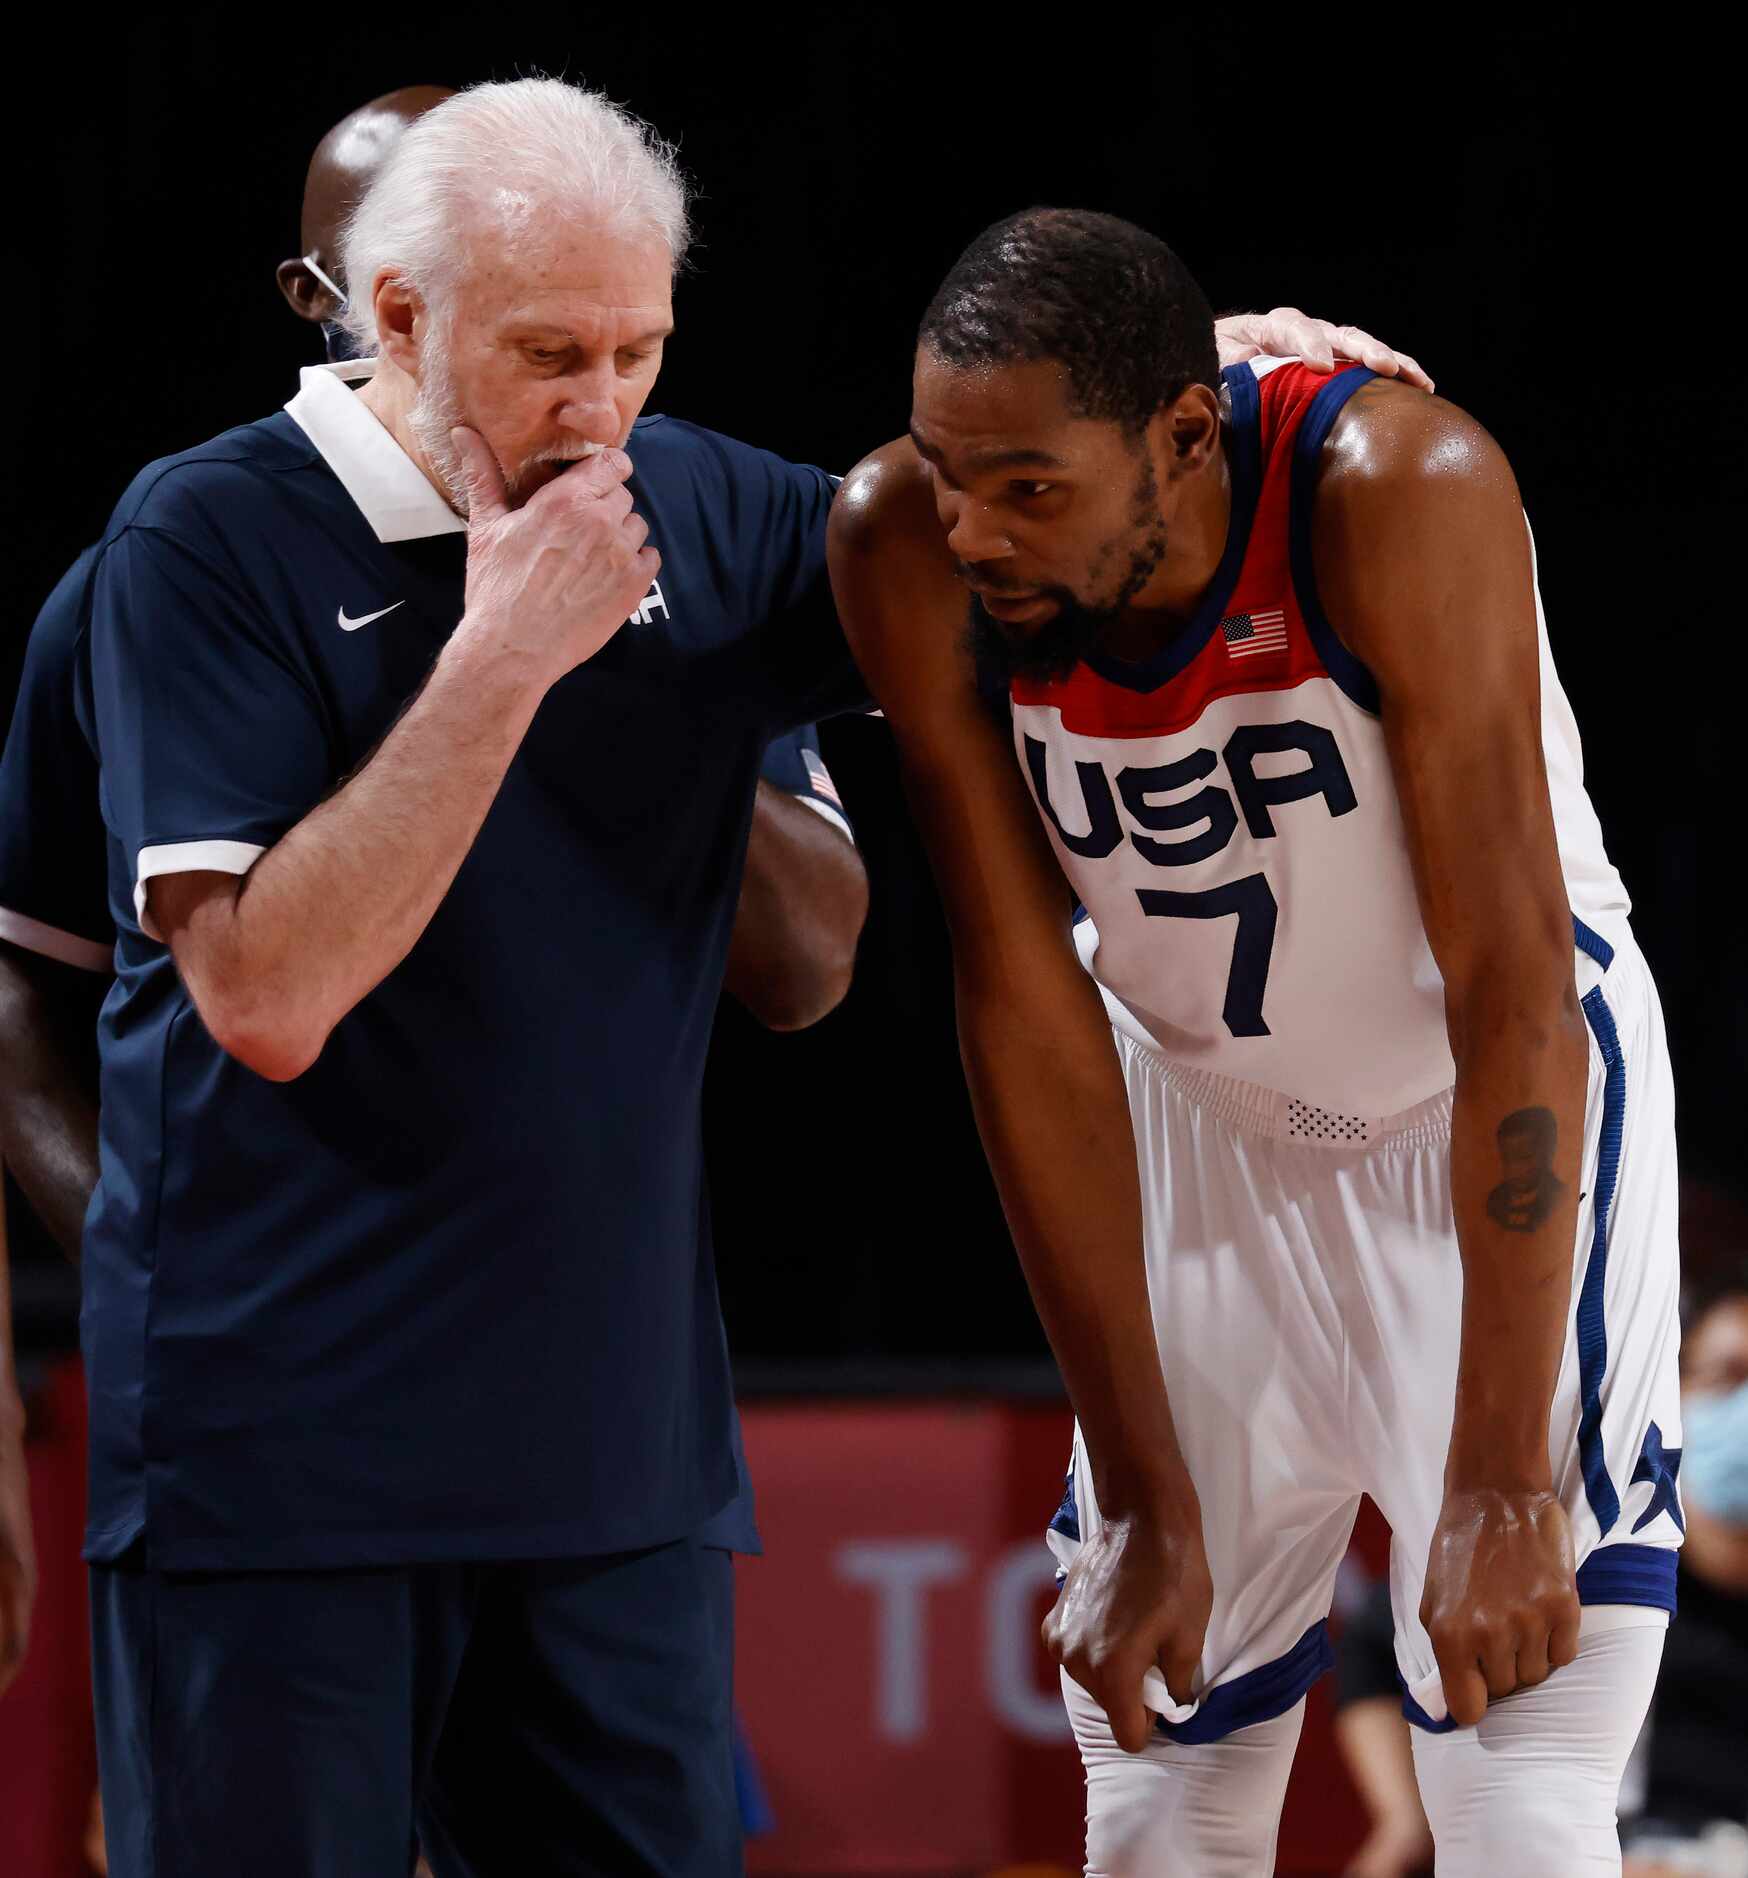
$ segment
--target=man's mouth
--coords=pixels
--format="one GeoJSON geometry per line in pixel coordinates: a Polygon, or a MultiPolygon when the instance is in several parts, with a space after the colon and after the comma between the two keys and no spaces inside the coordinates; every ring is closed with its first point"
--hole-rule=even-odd
{"type": "Polygon", "coordinates": [[[1049,596],[1037,591],[1028,593],[996,592],[974,587],[973,591],[984,609],[990,616],[1004,624],[1017,625],[1031,624],[1049,616],[1056,603],[1049,596]]]}

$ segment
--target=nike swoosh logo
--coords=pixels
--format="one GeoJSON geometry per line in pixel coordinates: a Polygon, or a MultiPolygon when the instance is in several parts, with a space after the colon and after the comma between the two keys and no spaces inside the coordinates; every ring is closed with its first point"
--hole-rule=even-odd
{"type": "Polygon", "coordinates": [[[406,602],[402,601],[369,614],[355,618],[348,618],[343,606],[338,612],[338,623],[341,630],[348,632],[355,631],[395,610],[406,602]]]}

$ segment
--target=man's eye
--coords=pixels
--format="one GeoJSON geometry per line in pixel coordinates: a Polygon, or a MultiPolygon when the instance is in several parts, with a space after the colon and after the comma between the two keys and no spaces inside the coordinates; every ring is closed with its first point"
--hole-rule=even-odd
{"type": "Polygon", "coordinates": [[[622,351],[619,356],[622,368],[632,368],[646,361],[652,355],[648,350],[643,351],[622,351]]]}
{"type": "Polygon", "coordinates": [[[1010,485],[1013,493],[1023,498],[1037,498],[1049,493],[1057,486],[1052,483],[1039,481],[1019,481],[1010,485]]]}
{"type": "Polygon", "coordinates": [[[526,356],[532,361],[538,364],[545,365],[555,363],[563,356],[559,351],[531,347],[525,349],[526,356]]]}

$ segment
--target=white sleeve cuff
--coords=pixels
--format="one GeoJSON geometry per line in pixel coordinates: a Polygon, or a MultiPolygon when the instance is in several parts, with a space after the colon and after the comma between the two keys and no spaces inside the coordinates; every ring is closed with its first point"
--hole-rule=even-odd
{"type": "Polygon", "coordinates": [[[66,932],[26,915],[0,907],[0,937],[24,949],[78,968],[108,975],[114,971],[113,945],[106,945],[66,932]]]}
{"type": "Polygon", "coordinates": [[[817,797],[806,794],[798,794],[795,799],[816,812],[841,831],[845,837],[855,844],[854,833],[846,817],[839,811],[817,797]]]}
{"type": "Polygon", "coordinates": [[[262,845],[230,840],[205,840],[142,848],[138,855],[134,893],[135,912],[143,933],[162,944],[164,938],[146,911],[146,890],[149,879],[162,875],[194,871],[246,874],[266,848],[262,845]]]}

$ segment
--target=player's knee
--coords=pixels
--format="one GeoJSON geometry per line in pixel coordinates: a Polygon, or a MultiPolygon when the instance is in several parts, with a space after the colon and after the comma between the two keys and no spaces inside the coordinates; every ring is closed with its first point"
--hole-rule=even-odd
{"type": "Polygon", "coordinates": [[[1585,1874],[1619,1873],[1620,1855],[1613,1794],[1578,1792],[1564,1783],[1543,1793],[1528,1793],[1515,1786],[1508,1802],[1499,1795],[1472,1794],[1454,1819],[1429,1816],[1438,1850],[1438,1869],[1442,1878],[1495,1878],[1506,1872],[1514,1878],[1585,1878],[1585,1874]]]}

